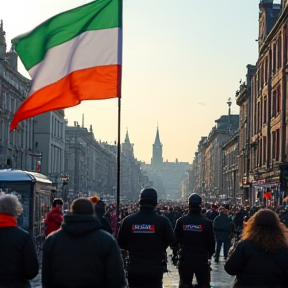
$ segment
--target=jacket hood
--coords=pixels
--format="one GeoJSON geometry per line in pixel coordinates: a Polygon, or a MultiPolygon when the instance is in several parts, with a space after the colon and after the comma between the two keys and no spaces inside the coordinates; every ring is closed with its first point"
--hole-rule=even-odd
{"type": "Polygon", "coordinates": [[[103,228],[101,222],[97,219],[95,215],[89,215],[71,214],[73,213],[64,215],[64,220],[62,224],[62,229],[65,233],[73,235],[83,235],[97,229],[103,228]]]}

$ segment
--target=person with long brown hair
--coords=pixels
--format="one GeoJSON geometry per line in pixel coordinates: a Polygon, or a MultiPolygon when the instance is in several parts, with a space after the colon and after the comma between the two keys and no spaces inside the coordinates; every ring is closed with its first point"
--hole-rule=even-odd
{"type": "Polygon", "coordinates": [[[236,288],[255,287],[268,288],[282,288],[288,286],[288,230],[280,221],[277,215],[274,211],[266,209],[261,209],[252,216],[244,226],[243,234],[239,243],[229,256],[224,266],[226,272],[231,275],[236,275],[235,281],[233,287],[236,288]]]}

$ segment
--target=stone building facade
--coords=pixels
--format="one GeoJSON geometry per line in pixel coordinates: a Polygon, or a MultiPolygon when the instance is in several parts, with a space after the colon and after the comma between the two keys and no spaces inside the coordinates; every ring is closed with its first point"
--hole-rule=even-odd
{"type": "MultiPolygon", "coordinates": [[[[261,0],[259,4],[259,19],[258,58],[255,65],[248,65],[246,79],[236,92],[236,101],[240,108],[240,114],[238,148],[238,184],[239,188],[238,197],[240,194],[243,203],[266,205],[281,205],[288,192],[288,126],[287,122],[288,108],[287,102],[288,80],[287,74],[288,54],[288,6],[286,0],[276,3],[272,0],[261,0]]],[[[208,145],[205,148],[206,154],[205,171],[211,170],[211,166],[218,158],[216,151],[208,145]]],[[[214,174],[210,173],[204,180],[207,188],[215,186],[210,181],[214,174]]],[[[227,152],[229,142],[236,144],[233,135],[222,147],[227,152]]],[[[220,170],[224,176],[226,171],[225,165],[220,170]]]]}
{"type": "Polygon", "coordinates": [[[242,195],[239,183],[238,155],[239,153],[239,130],[236,130],[227,141],[222,144],[222,158],[223,188],[223,192],[224,194],[222,198],[224,200],[226,200],[232,203],[242,203],[242,195]]]}
{"type": "Polygon", "coordinates": [[[232,103],[230,97],[227,103],[229,107],[228,115],[222,115],[219,119],[215,120],[216,125],[211,130],[208,136],[203,136],[199,142],[194,158],[192,167],[189,172],[189,186],[190,192],[198,193],[207,202],[235,200],[235,196],[239,189],[238,182],[236,183],[238,176],[238,166],[236,154],[238,155],[238,141],[239,115],[235,114],[231,114],[230,108],[232,103]]]}
{"type": "MultiPolygon", "coordinates": [[[[89,130],[75,122],[73,127],[66,125],[65,130],[66,139],[65,154],[65,163],[64,168],[65,172],[69,178],[68,185],[69,197],[72,198],[80,195],[85,196],[96,194],[106,200],[113,201],[117,201],[117,179],[118,175],[117,164],[117,145],[112,145],[105,142],[99,142],[95,139],[92,127],[91,125],[89,130]]],[[[147,186],[149,179],[144,176],[140,168],[140,162],[134,157],[133,146],[130,141],[129,136],[127,131],[124,142],[121,146],[120,159],[120,188],[119,195],[121,201],[132,200],[138,200],[141,188],[147,186]]]]}
{"type": "Polygon", "coordinates": [[[6,52],[6,45],[5,32],[3,28],[3,21],[1,21],[0,26],[0,168],[8,168],[28,170],[34,170],[35,164],[33,136],[33,119],[28,119],[23,121],[19,124],[17,129],[10,132],[9,129],[14,114],[20,105],[27,97],[30,87],[30,80],[26,78],[17,71],[17,53],[11,49],[9,52],[6,52]]]}
{"type": "Polygon", "coordinates": [[[128,130],[127,130],[124,142],[121,146],[122,146],[121,153],[121,169],[120,173],[121,177],[121,181],[120,185],[121,189],[121,197],[125,200],[131,200],[138,201],[139,197],[139,193],[141,189],[149,186],[150,182],[149,177],[145,177],[141,170],[141,162],[134,158],[134,150],[133,146],[135,145],[131,143],[129,137],[128,130]]]}
{"type": "Polygon", "coordinates": [[[239,135],[238,144],[239,148],[238,155],[238,165],[239,169],[238,186],[240,187],[240,191],[236,194],[244,200],[248,200],[251,196],[251,180],[253,176],[251,172],[250,161],[251,163],[251,149],[255,148],[250,146],[251,130],[251,119],[256,117],[252,108],[251,104],[251,97],[252,93],[251,80],[256,71],[256,66],[252,65],[247,65],[247,72],[245,81],[240,83],[240,87],[236,92],[235,99],[236,97],[236,103],[239,107],[239,118],[239,135]]]}
{"type": "Polygon", "coordinates": [[[65,171],[64,167],[65,145],[65,129],[66,121],[64,118],[64,110],[57,110],[37,115],[34,119],[34,135],[33,139],[35,146],[35,155],[38,162],[36,167],[40,170],[39,172],[43,173],[51,178],[53,182],[57,183],[61,183],[61,174],[65,171]]]}
{"type": "Polygon", "coordinates": [[[69,178],[68,185],[70,197],[94,195],[96,192],[101,198],[105,195],[113,195],[116,185],[116,154],[115,154],[101,146],[95,139],[92,127],[91,125],[89,130],[75,122],[75,126],[66,126],[65,129],[65,145],[65,161],[64,170],[69,178]]]}
{"type": "Polygon", "coordinates": [[[219,195],[224,195],[228,194],[223,190],[223,159],[222,144],[229,139],[234,132],[238,129],[239,125],[239,115],[230,115],[230,113],[227,115],[222,115],[219,119],[215,120],[216,124],[212,129],[207,138],[206,148],[204,157],[205,173],[204,172],[205,193],[208,193],[210,199],[218,199],[223,197],[219,195]]]}
{"type": "Polygon", "coordinates": [[[252,97],[250,105],[253,112],[252,115],[258,115],[250,118],[251,131],[250,138],[250,146],[254,148],[250,150],[250,169],[253,175],[251,198],[256,201],[262,195],[268,190],[272,191],[273,196],[270,200],[279,203],[287,192],[288,158],[288,147],[287,134],[288,130],[287,121],[287,69],[288,49],[287,45],[288,35],[288,9],[287,2],[284,1],[280,4],[274,4],[272,0],[260,1],[258,51],[259,51],[258,58],[256,65],[257,69],[252,79],[252,97]]]}

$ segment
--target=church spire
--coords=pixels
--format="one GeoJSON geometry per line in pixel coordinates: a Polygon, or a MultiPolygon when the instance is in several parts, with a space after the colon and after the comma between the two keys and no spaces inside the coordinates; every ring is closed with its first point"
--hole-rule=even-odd
{"type": "Polygon", "coordinates": [[[124,143],[122,145],[122,152],[127,155],[131,155],[129,156],[134,157],[134,153],[133,144],[132,145],[129,138],[128,129],[126,129],[126,134],[124,143]]]}
{"type": "Polygon", "coordinates": [[[160,140],[159,131],[158,125],[157,128],[155,140],[153,146],[153,151],[152,162],[151,160],[153,166],[159,166],[163,164],[162,149],[162,144],[160,140]]]}
{"type": "Polygon", "coordinates": [[[161,146],[162,145],[160,141],[159,130],[158,125],[157,128],[155,140],[154,145],[161,146]]]}
{"type": "Polygon", "coordinates": [[[128,129],[126,129],[125,143],[130,144],[129,134],[128,133],[128,129]]]}

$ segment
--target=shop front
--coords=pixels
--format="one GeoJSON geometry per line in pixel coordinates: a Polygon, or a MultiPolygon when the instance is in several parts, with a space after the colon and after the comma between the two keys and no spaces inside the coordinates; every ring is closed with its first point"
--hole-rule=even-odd
{"type": "Polygon", "coordinates": [[[282,205],[283,201],[284,195],[283,191],[281,191],[280,186],[281,186],[279,181],[271,182],[267,182],[264,180],[257,180],[259,181],[254,181],[254,183],[252,183],[252,192],[255,200],[254,205],[262,207],[269,207],[274,208],[280,205],[282,205]]]}

